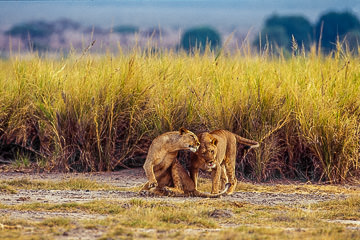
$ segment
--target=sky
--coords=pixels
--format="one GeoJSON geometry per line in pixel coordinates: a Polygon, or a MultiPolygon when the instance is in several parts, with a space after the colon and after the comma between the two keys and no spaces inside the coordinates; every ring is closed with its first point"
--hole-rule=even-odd
{"type": "Polygon", "coordinates": [[[85,25],[109,28],[120,25],[133,25],[141,27],[187,28],[195,26],[206,25],[212,26],[220,30],[229,30],[236,29],[242,31],[247,31],[251,29],[260,29],[265,19],[273,14],[286,15],[301,15],[307,17],[312,23],[316,22],[320,15],[331,10],[340,11],[348,10],[352,12],[360,18],[360,0],[239,0],[128,0],[98,0],[86,1],[82,0],[72,1],[14,1],[0,1],[0,30],[5,31],[15,24],[35,20],[39,20],[54,21],[63,18],[71,19],[85,25]]]}

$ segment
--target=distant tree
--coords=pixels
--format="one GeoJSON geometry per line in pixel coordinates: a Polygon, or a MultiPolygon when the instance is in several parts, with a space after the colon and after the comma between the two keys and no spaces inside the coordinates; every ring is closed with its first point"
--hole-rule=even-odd
{"type": "Polygon", "coordinates": [[[133,34],[138,32],[139,30],[139,28],[135,26],[129,25],[122,25],[114,27],[113,31],[117,33],[124,34],[133,34]]]}
{"type": "Polygon", "coordinates": [[[284,28],[282,27],[276,26],[278,27],[267,27],[263,28],[260,34],[259,38],[255,38],[254,44],[258,47],[263,47],[267,44],[269,44],[273,46],[278,46],[282,47],[287,46],[290,40],[284,28]],[[261,39],[261,44],[260,42],[261,39]]]}
{"type": "Polygon", "coordinates": [[[349,50],[353,51],[357,53],[359,53],[360,47],[360,31],[358,30],[354,30],[347,33],[344,38],[346,44],[349,49],[349,50]]]}
{"type": "Polygon", "coordinates": [[[141,35],[145,37],[160,38],[161,35],[166,35],[167,33],[165,29],[162,29],[158,27],[151,27],[147,29],[146,29],[142,31],[141,30],[141,35]]]}
{"type": "Polygon", "coordinates": [[[195,49],[199,49],[202,53],[204,51],[206,46],[209,45],[212,50],[216,49],[217,48],[221,45],[221,38],[218,32],[212,28],[210,27],[196,27],[198,28],[193,28],[186,31],[183,35],[181,41],[181,47],[187,51],[191,51],[195,49]]]}
{"type": "Polygon", "coordinates": [[[14,36],[18,36],[24,39],[28,37],[29,36],[32,38],[44,38],[50,36],[53,32],[53,25],[45,22],[43,21],[34,21],[36,22],[22,23],[14,26],[6,32],[6,34],[14,36]]]}
{"type": "MultiPolygon", "coordinates": [[[[305,18],[301,16],[283,16],[273,15],[266,20],[264,27],[261,32],[262,43],[260,44],[263,46],[267,40],[271,44],[273,44],[291,50],[292,44],[292,38],[294,37],[297,42],[299,46],[303,45],[308,49],[312,41],[312,26],[310,22],[305,18]]],[[[259,45],[259,41],[257,38],[254,43],[255,45],[259,45]]]]}
{"type": "Polygon", "coordinates": [[[360,30],[360,23],[357,17],[353,14],[349,12],[330,12],[321,16],[316,25],[316,36],[319,41],[321,35],[321,47],[326,51],[330,51],[336,47],[336,43],[339,38],[340,42],[345,36],[348,32],[355,31],[355,32],[360,30]]]}
{"type": "Polygon", "coordinates": [[[63,18],[58,20],[57,20],[51,23],[50,23],[53,27],[53,31],[57,33],[61,33],[67,30],[80,30],[78,29],[82,26],[79,23],[74,21],[70,19],[63,18]]]}

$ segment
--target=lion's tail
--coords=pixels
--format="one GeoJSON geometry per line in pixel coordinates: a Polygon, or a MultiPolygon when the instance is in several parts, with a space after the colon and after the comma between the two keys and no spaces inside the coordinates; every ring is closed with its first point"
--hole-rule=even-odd
{"type": "Polygon", "coordinates": [[[234,134],[238,143],[243,144],[249,147],[250,148],[255,148],[259,147],[259,143],[256,141],[244,138],[236,134],[234,134]]]}
{"type": "Polygon", "coordinates": [[[230,187],[231,185],[231,183],[226,183],[225,186],[224,190],[221,192],[217,194],[213,194],[204,192],[200,192],[197,190],[194,191],[194,196],[208,198],[217,198],[226,194],[226,193],[230,187]]]}

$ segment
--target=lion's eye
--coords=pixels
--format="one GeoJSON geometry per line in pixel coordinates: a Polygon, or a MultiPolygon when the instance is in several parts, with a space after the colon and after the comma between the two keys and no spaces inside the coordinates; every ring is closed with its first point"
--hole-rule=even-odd
{"type": "Polygon", "coordinates": [[[214,154],[214,150],[211,150],[211,154],[214,154]]]}

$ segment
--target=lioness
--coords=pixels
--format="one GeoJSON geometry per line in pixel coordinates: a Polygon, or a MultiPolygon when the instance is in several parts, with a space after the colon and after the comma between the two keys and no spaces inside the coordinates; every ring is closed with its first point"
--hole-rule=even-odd
{"type": "Polygon", "coordinates": [[[165,133],[155,138],[152,142],[149,149],[145,162],[143,166],[146,175],[149,181],[144,185],[143,190],[148,190],[157,186],[161,187],[170,186],[172,185],[172,177],[170,172],[170,168],[177,156],[178,150],[189,150],[195,152],[199,148],[200,144],[196,135],[192,132],[184,128],[180,128],[180,131],[174,131],[165,133]]]}
{"type": "MultiPolygon", "coordinates": [[[[201,192],[195,189],[195,183],[190,177],[188,173],[185,169],[175,157],[169,172],[167,170],[167,174],[171,175],[172,183],[168,183],[171,184],[166,186],[160,187],[160,186],[150,189],[149,192],[156,195],[164,196],[193,196],[198,197],[215,198],[220,196],[225,195],[231,184],[226,182],[225,188],[222,192],[217,194],[213,194],[201,192]]],[[[168,175],[164,174],[163,173],[162,178],[168,179],[168,175]]],[[[162,183],[161,179],[157,180],[162,183]]]]}
{"type": "Polygon", "coordinates": [[[197,152],[191,154],[191,161],[189,171],[190,171],[190,175],[195,184],[195,188],[197,189],[197,181],[199,169],[207,171],[211,171],[212,177],[212,193],[215,194],[219,192],[220,186],[223,188],[225,183],[229,182],[231,185],[226,194],[232,194],[236,188],[237,180],[235,174],[235,167],[237,147],[237,142],[245,145],[249,148],[259,147],[259,143],[255,141],[244,138],[225,130],[216,130],[211,132],[205,132],[198,135],[200,142],[200,147],[197,152]]]}

